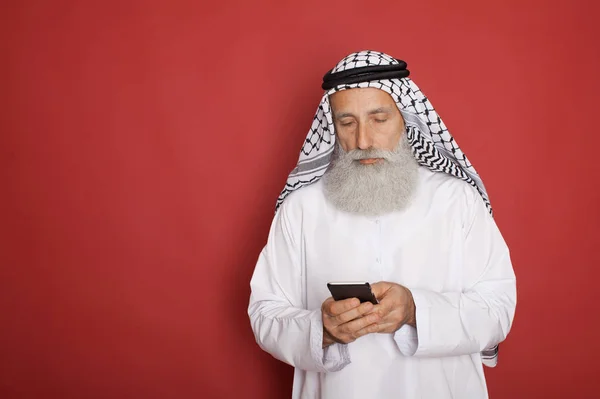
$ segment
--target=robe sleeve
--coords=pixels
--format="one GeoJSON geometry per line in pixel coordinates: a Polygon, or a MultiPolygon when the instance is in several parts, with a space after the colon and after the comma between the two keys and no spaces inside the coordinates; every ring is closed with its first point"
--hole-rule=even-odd
{"type": "Polygon", "coordinates": [[[463,271],[467,287],[461,292],[435,292],[423,289],[411,289],[416,308],[416,328],[404,326],[394,334],[394,338],[401,352],[406,356],[431,357],[453,356],[478,353],[488,348],[492,348],[505,339],[511,327],[516,307],[516,281],[507,246],[496,225],[480,197],[476,196],[467,226],[464,247],[464,262],[463,271]]]}
{"type": "Polygon", "coordinates": [[[286,201],[279,210],[273,221],[267,243],[260,255],[251,280],[251,293],[248,311],[253,332],[260,347],[277,359],[302,370],[318,372],[333,372],[341,369],[351,362],[347,345],[334,344],[322,350],[323,332],[321,309],[307,310],[303,304],[303,296],[301,253],[301,224],[299,218],[294,218],[290,209],[290,201],[286,201]]]}

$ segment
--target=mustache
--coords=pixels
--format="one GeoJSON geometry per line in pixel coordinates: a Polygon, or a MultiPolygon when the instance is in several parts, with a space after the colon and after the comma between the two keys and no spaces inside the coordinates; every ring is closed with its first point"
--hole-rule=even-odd
{"type": "Polygon", "coordinates": [[[374,158],[379,158],[384,159],[389,161],[393,158],[396,153],[395,151],[380,149],[370,148],[365,150],[359,149],[355,149],[347,152],[345,155],[348,159],[354,160],[358,160],[374,158]]]}

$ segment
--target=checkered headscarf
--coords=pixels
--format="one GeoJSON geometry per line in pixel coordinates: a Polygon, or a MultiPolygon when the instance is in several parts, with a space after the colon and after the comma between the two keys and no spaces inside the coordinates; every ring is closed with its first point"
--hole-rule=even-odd
{"type": "MultiPolygon", "coordinates": [[[[300,153],[298,164],[290,174],[276,204],[276,210],[291,192],[320,179],[327,169],[335,143],[335,130],[328,96],[338,91],[355,88],[372,87],[383,90],[392,96],[404,119],[408,140],[412,148],[412,152],[419,164],[433,171],[445,173],[465,181],[476,189],[481,196],[488,210],[492,215],[492,208],[484,185],[475,169],[464,154],[427,98],[410,78],[405,62],[383,53],[372,51],[361,51],[347,56],[325,75],[322,87],[326,90],[324,94],[300,153]]],[[[481,354],[484,365],[494,367],[497,363],[498,345],[485,350],[481,354]]]]}

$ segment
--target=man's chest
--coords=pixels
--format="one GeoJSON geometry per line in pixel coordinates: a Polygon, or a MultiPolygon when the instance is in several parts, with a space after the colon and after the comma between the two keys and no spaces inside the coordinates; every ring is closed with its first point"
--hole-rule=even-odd
{"type": "Polygon", "coordinates": [[[304,230],[302,245],[302,259],[305,283],[309,292],[316,291],[321,296],[326,294],[326,283],[330,281],[391,281],[413,288],[420,288],[438,291],[438,292],[462,290],[463,236],[461,225],[450,217],[414,220],[406,217],[356,218],[336,218],[307,226],[304,230]]]}

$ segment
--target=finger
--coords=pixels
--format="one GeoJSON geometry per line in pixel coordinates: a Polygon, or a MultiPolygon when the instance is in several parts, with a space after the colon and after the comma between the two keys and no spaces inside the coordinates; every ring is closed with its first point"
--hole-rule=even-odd
{"type": "Polygon", "coordinates": [[[329,315],[336,316],[355,308],[360,305],[360,301],[356,298],[351,298],[343,300],[335,301],[329,305],[329,315]]]}
{"type": "Polygon", "coordinates": [[[377,326],[377,331],[375,332],[382,333],[389,333],[391,334],[397,331],[398,327],[393,323],[378,323],[377,326]]]}
{"type": "Polygon", "coordinates": [[[358,338],[368,334],[381,332],[381,328],[379,324],[375,323],[371,324],[370,324],[363,328],[359,330],[355,333],[355,337],[358,338]]]}
{"type": "Polygon", "coordinates": [[[326,314],[328,316],[332,316],[330,310],[331,305],[335,302],[332,297],[329,297],[323,302],[321,307],[322,313],[326,314]]]}
{"type": "Polygon", "coordinates": [[[364,315],[365,313],[370,312],[373,307],[373,304],[369,302],[366,302],[361,304],[357,307],[336,316],[335,321],[340,325],[348,322],[358,318],[364,315]]]}
{"type": "Polygon", "coordinates": [[[370,315],[362,317],[343,324],[337,327],[337,329],[344,334],[348,334],[354,336],[357,332],[371,324],[377,323],[381,318],[376,314],[370,314],[370,315]]]}
{"type": "Polygon", "coordinates": [[[376,333],[380,331],[380,325],[377,323],[370,323],[372,324],[367,324],[362,328],[355,331],[344,332],[340,331],[340,337],[336,342],[350,343],[365,335],[372,333],[376,333]]]}
{"type": "Polygon", "coordinates": [[[390,312],[391,310],[388,305],[386,301],[383,301],[373,307],[370,312],[366,313],[366,315],[375,314],[379,317],[380,321],[381,320],[385,319],[390,312]]]}

